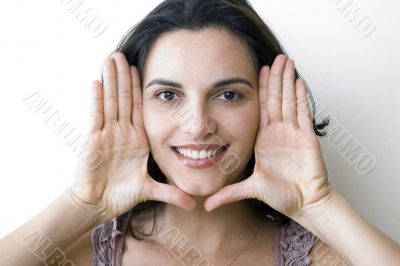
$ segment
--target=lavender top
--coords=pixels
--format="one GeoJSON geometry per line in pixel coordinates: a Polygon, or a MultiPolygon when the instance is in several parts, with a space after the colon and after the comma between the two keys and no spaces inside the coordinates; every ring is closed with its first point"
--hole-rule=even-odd
{"type": "MultiPolygon", "coordinates": [[[[315,236],[310,232],[294,221],[292,219],[289,224],[284,226],[274,226],[275,261],[274,266],[305,266],[311,263],[309,252],[313,245],[314,244],[315,236]]],[[[93,248],[93,266],[121,266],[122,262],[122,255],[124,239],[128,228],[128,219],[127,214],[115,217],[111,220],[105,222],[94,229],[91,234],[91,240],[93,248]]]]}

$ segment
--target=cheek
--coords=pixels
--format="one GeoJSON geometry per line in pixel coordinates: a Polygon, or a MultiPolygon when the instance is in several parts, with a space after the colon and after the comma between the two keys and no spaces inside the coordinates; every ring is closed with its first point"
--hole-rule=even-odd
{"type": "Polygon", "coordinates": [[[150,145],[150,146],[154,146],[157,145],[157,141],[163,140],[162,139],[163,135],[166,130],[167,123],[165,119],[162,117],[162,113],[158,110],[156,106],[149,101],[149,102],[144,101],[143,104],[143,116],[144,128],[146,132],[150,145]]]}
{"type": "Polygon", "coordinates": [[[223,123],[223,127],[226,132],[229,132],[234,135],[235,138],[248,142],[254,141],[258,129],[259,119],[259,108],[253,107],[257,105],[253,104],[249,106],[249,107],[229,112],[225,112],[221,120],[219,120],[223,123]]]}

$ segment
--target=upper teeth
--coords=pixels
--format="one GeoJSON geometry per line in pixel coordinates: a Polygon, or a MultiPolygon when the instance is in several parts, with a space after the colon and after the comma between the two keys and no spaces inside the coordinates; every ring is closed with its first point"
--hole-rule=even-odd
{"type": "Polygon", "coordinates": [[[210,158],[214,156],[215,156],[219,149],[209,150],[210,151],[202,150],[199,151],[195,150],[191,150],[187,149],[177,148],[177,152],[187,157],[194,159],[203,159],[210,158]]]}

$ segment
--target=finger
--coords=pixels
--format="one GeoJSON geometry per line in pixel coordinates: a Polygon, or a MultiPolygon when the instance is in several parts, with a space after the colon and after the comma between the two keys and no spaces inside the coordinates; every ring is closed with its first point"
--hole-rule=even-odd
{"type": "Polygon", "coordinates": [[[139,74],[137,69],[135,66],[131,66],[131,72],[133,101],[132,116],[132,125],[138,125],[143,126],[143,122],[142,107],[143,109],[142,99],[141,84],[139,74]]]}
{"type": "Polygon", "coordinates": [[[296,86],[297,108],[297,117],[298,123],[300,128],[307,130],[314,133],[313,126],[311,115],[311,111],[309,107],[307,93],[306,85],[303,79],[298,79],[296,82],[296,86]]]}
{"type": "Polygon", "coordinates": [[[224,187],[220,190],[206,199],[204,206],[205,210],[209,212],[217,208],[222,205],[233,202],[253,197],[254,193],[252,193],[253,189],[252,182],[250,178],[240,182],[230,185],[224,187]]]}
{"type": "Polygon", "coordinates": [[[283,92],[282,101],[282,122],[290,124],[297,128],[299,127],[297,120],[296,103],[295,80],[294,63],[291,59],[287,59],[283,75],[283,83],[282,88],[283,92]]]}
{"type": "Polygon", "coordinates": [[[268,66],[263,66],[260,71],[259,82],[259,92],[260,112],[260,128],[262,128],[268,125],[269,121],[269,117],[268,110],[267,106],[268,106],[267,102],[268,88],[268,83],[270,72],[270,67],[268,66]]]}
{"type": "Polygon", "coordinates": [[[124,54],[120,52],[114,53],[114,59],[116,66],[117,77],[118,91],[117,93],[118,97],[118,121],[123,122],[131,122],[132,104],[132,97],[131,78],[130,69],[128,63],[124,54]]]}
{"type": "Polygon", "coordinates": [[[276,58],[271,68],[270,74],[270,78],[268,84],[268,99],[267,97],[268,105],[268,111],[269,115],[270,123],[277,123],[282,122],[282,75],[285,65],[286,60],[286,56],[279,54],[276,58]]]}
{"type": "Polygon", "coordinates": [[[146,184],[144,192],[144,196],[143,196],[145,200],[155,200],[164,202],[175,205],[190,211],[196,207],[196,202],[192,197],[185,193],[177,187],[170,185],[164,184],[150,179],[146,184]]]}
{"type": "Polygon", "coordinates": [[[104,82],[103,86],[104,90],[104,123],[106,124],[111,123],[115,123],[117,120],[118,111],[117,92],[117,78],[115,66],[113,58],[107,58],[104,63],[104,68],[103,72],[104,74],[104,82]]]}
{"type": "Polygon", "coordinates": [[[101,83],[97,80],[92,83],[91,92],[91,99],[92,97],[91,104],[91,116],[89,128],[89,132],[94,132],[101,129],[103,125],[104,120],[103,105],[103,91],[101,83]]]}

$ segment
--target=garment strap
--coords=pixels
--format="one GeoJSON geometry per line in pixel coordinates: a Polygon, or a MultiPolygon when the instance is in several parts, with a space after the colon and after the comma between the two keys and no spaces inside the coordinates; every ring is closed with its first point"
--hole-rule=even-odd
{"type": "MultiPolygon", "coordinates": [[[[311,262],[311,258],[309,253],[313,245],[316,238],[312,233],[291,219],[288,225],[278,226],[274,226],[274,248],[275,266],[308,266],[311,262]]],[[[98,226],[92,231],[91,238],[93,249],[93,266],[121,266],[124,240],[128,225],[127,213],[116,217],[98,226]]]]}
{"type": "Polygon", "coordinates": [[[122,254],[123,244],[128,223],[127,213],[116,217],[97,226],[92,232],[91,236],[91,240],[93,248],[93,255],[92,266],[117,266],[121,265],[122,261],[122,254]]]}
{"type": "Polygon", "coordinates": [[[290,220],[289,225],[279,226],[275,227],[275,266],[306,266],[310,265],[311,261],[310,251],[313,245],[316,238],[312,233],[293,220],[290,220]]]}

